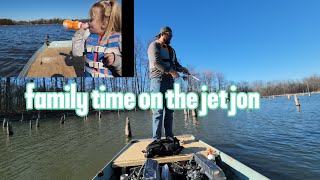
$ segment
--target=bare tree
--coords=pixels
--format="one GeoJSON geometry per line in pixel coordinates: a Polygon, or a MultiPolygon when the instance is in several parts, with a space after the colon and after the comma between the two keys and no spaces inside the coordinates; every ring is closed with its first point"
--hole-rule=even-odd
{"type": "Polygon", "coordinates": [[[251,89],[248,81],[241,81],[236,84],[238,89],[236,90],[239,92],[249,92],[253,90],[251,89]]]}
{"type": "Polygon", "coordinates": [[[225,87],[225,82],[226,84],[225,79],[225,78],[224,74],[220,72],[216,72],[217,81],[218,85],[218,90],[224,89],[225,87]]]}
{"type": "Polygon", "coordinates": [[[146,90],[149,85],[149,77],[148,79],[149,71],[149,62],[147,56],[147,48],[150,43],[149,42],[145,43],[142,42],[140,38],[136,36],[135,39],[134,51],[135,67],[135,83],[136,93],[138,94],[146,90]]]}
{"type": "Polygon", "coordinates": [[[208,86],[208,90],[210,91],[214,91],[216,90],[215,83],[216,82],[215,77],[215,73],[211,70],[205,70],[204,72],[203,70],[202,77],[203,78],[201,78],[204,84],[206,84],[208,86]]]}

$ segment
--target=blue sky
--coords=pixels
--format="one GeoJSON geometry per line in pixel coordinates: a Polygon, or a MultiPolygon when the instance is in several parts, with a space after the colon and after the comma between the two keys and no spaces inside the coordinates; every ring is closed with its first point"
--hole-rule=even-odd
{"type": "Polygon", "coordinates": [[[292,80],[299,79],[314,74],[320,74],[320,0],[212,0],[192,1],[164,0],[160,1],[150,0],[135,0],[135,34],[144,41],[147,41],[154,37],[162,26],[167,25],[173,29],[173,38],[171,42],[177,53],[178,58],[183,65],[193,65],[198,71],[207,70],[222,72],[228,80],[240,81],[269,80],[292,80]]]}
{"type": "Polygon", "coordinates": [[[89,18],[89,10],[92,4],[96,2],[95,0],[87,0],[83,1],[75,0],[50,0],[52,1],[30,0],[26,1],[20,0],[8,0],[10,1],[5,1],[1,3],[0,10],[0,18],[9,18],[15,20],[31,20],[43,18],[47,19],[52,18],[59,18],[78,19],[89,18]]]}
{"type": "MultiPolygon", "coordinates": [[[[163,25],[169,25],[173,30],[172,46],[176,49],[178,57],[182,64],[194,66],[198,70],[212,70],[224,73],[227,79],[238,81],[300,79],[307,76],[320,73],[320,25],[319,21],[320,15],[320,0],[211,0],[193,1],[171,0],[135,0],[135,34],[143,40],[147,41],[155,36],[163,25]]],[[[77,19],[88,18],[89,7],[97,0],[82,1],[72,0],[61,0],[49,1],[31,0],[27,1],[17,0],[10,0],[0,4],[0,18],[8,18],[16,20],[30,20],[44,18],[56,18],[77,19]]]]}

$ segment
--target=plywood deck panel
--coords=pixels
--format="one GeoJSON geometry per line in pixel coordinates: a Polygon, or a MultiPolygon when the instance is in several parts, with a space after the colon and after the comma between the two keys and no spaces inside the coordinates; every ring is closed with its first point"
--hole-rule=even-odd
{"type": "MultiPolygon", "coordinates": [[[[152,158],[158,161],[160,163],[166,163],[180,161],[185,161],[190,160],[194,152],[195,153],[200,153],[206,156],[207,156],[207,150],[209,147],[205,144],[201,142],[197,141],[193,139],[193,136],[180,136],[176,137],[180,140],[180,143],[184,148],[179,155],[160,157],[158,157],[152,158]]],[[[153,140],[149,139],[151,140],[143,140],[133,144],[124,152],[116,159],[114,161],[112,165],[114,167],[123,167],[138,166],[144,164],[146,158],[144,157],[144,153],[141,152],[146,149],[147,145],[153,140]]]]}
{"type": "Polygon", "coordinates": [[[84,73],[83,68],[84,65],[83,58],[78,58],[71,56],[71,47],[65,47],[61,48],[47,48],[34,62],[31,66],[27,74],[27,77],[84,77],[84,73]]]}

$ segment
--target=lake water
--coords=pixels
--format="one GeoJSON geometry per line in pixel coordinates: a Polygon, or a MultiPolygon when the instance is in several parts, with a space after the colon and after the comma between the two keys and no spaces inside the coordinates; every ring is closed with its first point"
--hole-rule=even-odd
{"type": "Polygon", "coordinates": [[[49,37],[49,41],[54,41],[71,40],[72,37],[75,31],[69,30],[64,29],[62,25],[30,25],[26,26],[0,26],[0,77],[9,76],[17,76],[23,68],[27,62],[36,51],[45,42],[45,38],[48,34],[49,37]]]}
{"type": "MultiPolygon", "coordinates": [[[[226,111],[210,111],[207,117],[195,119],[185,118],[182,111],[175,111],[174,131],[176,135],[191,134],[226,153],[264,175],[272,179],[319,179],[320,175],[320,94],[300,97],[301,108],[297,110],[293,99],[289,100],[285,97],[277,97],[272,100],[262,98],[260,111],[238,111],[237,117],[231,118],[227,117],[226,111]]],[[[64,125],[60,125],[59,118],[46,119],[41,121],[40,128],[29,129],[29,121],[21,122],[13,122],[14,136],[8,137],[5,130],[0,127],[0,179],[89,179],[102,169],[107,162],[120,150],[126,145],[126,138],[124,134],[125,118],[130,116],[133,138],[151,138],[151,111],[131,111],[127,112],[121,112],[119,117],[116,113],[104,113],[100,122],[95,115],[91,115],[86,121],[79,117],[68,117],[64,125]]]]}

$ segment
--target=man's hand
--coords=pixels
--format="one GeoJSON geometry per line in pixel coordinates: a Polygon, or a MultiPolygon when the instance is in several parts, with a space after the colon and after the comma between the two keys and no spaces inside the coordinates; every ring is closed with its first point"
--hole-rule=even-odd
{"type": "Polygon", "coordinates": [[[169,72],[169,74],[171,74],[173,78],[179,78],[180,76],[176,71],[171,69],[169,72]]]}
{"type": "Polygon", "coordinates": [[[105,55],[103,61],[103,63],[107,66],[109,66],[113,64],[115,60],[115,54],[113,53],[109,53],[105,55]]]}

